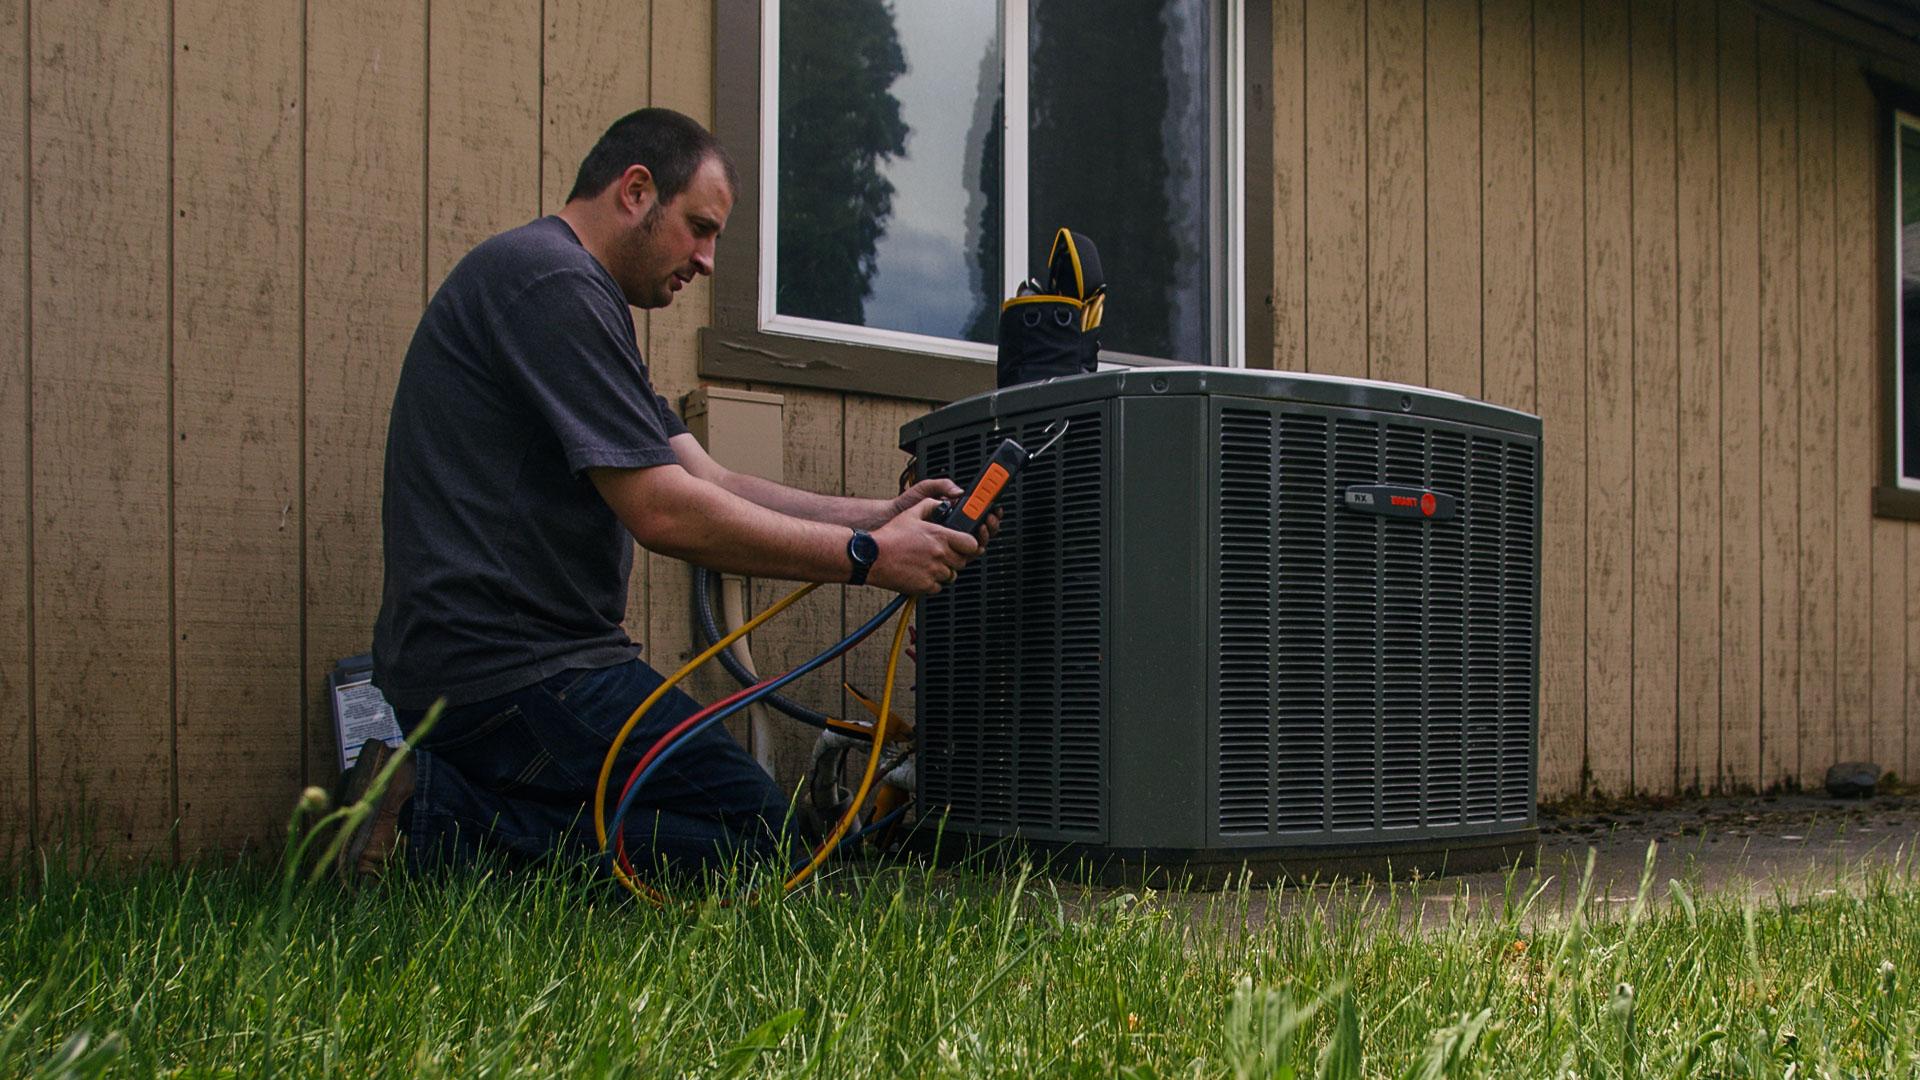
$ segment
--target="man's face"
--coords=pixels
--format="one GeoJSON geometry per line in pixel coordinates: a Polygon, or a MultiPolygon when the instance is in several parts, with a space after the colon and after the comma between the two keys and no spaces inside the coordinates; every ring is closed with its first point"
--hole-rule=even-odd
{"type": "Polygon", "coordinates": [[[718,160],[709,158],[699,167],[686,188],[668,203],[653,202],[621,242],[620,269],[616,276],[630,304],[643,308],[660,308],[669,305],[675,293],[698,275],[712,274],[715,243],[730,214],[734,199],[718,160]]]}

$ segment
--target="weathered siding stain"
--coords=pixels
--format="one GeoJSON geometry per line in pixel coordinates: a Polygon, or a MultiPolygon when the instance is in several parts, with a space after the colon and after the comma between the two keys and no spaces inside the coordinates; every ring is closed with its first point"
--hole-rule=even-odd
{"type": "Polygon", "coordinates": [[[1677,168],[1674,10],[1671,0],[1637,0],[1629,7],[1631,64],[1632,198],[1632,364],[1630,425],[1633,461],[1631,590],[1633,647],[1632,740],[1634,790],[1668,794],[1675,785],[1677,754],[1678,455],[1677,168]]]}
{"type": "MultiPolygon", "coordinates": [[[[1633,425],[1633,331],[1631,61],[1628,12],[1624,5],[1597,1],[1584,7],[1585,168],[1584,172],[1586,408],[1586,659],[1587,755],[1593,782],[1606,790],[1625,790],[1633,781],[1633,556],[1635,453],[1633,425]]],[[[1547,453],[1573,435],[1544,432],[1547,453]]],[[[1547,521],[1546,530],[1570,527],[1575,523],[1547,521]]]]}
{"type": "Polygon", "coordinates": [[[1782,12],[1730,0],[1636,0],[1632,4],[1486,0],[1459,9],[1428,0],[1421,47],[1400,3],[1290,0],[1275,7],[1275,366],[1406,379],[1422,366],[1406,354],[1423,350],[1426,383],[1537,410],[1546,428],[1541,699],[1542,791],[1690,792],[1815,783],[1834,759],[1869,756],[1904,774],[1914,753],[1916,547],[1910,526],[1869,516],[1876,455],[1879,281],[1874,103],[1851,47],[1782,12]],[[1424,269],[1408,270],[1403,237],[1424,236],[1424,269]],[[1457,258],[1458,232],[1473,222],[1477,206],[1477,251],[1457,258]],[[1452,275],[1480,278],[1477,302],[1465,302],[1452,275]],[[1403,68],[1424,62],[1425,79],[1409,85],[1403,68]]]}

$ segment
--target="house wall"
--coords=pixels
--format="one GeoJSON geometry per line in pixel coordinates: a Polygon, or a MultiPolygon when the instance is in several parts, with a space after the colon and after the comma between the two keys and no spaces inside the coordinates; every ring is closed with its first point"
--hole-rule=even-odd
{"type": "Polygon", "coordinates": [[[1854,49],[1826,35],[1835,13],[1800,4],[1805,24],[1770,6],[1700,0],[1564,3],[1557,0],[1275,0],[1275,359],[1278,367],[1422,383],[1539,413],[1545,444],[1541,749],[1542,793],[1723,790],[1818,782],[1833,761],[1869,758],[1910,777],[1920,765],[1915,693],[1920,546],[1910,525],[1872,517],[1881,352],[1875,104],[1854,49]]]}
{"type": "MultiPolygon", "coordinates": [[[[649,102],[712,118],[711,5],[690,0],[267,0],[259,3],[0,0],[0,717],[0,831],[7,847],[89,835],[136,859],[272,843],[299,786],[334,773],[323,678],[337,658],[366,649],[379,586],[377,510],[386,410],[400,359],[425,297],[474,241],[559,206],[580,156],[611,118],[649,102]]],[[[1871,518],[1877,382],[1873,105],[1850,52],[1808,27],[1736,2],[1563,3],[1558,0],[1275,0],[1275,366],[1430,384],[1539,412],[1547,428],[1542,757],[1544,794],[1738,788],[1817,779],[1831,760],[1868,756],[1910,776],[1920,769],[1915,694],[1920,547],[1905,524],[1871,518]]],[[[786,395],[787,480],[830,492],[887,493],[901,465],[894,432],[930,404],[756,385],[786,395]]],[[[672,669],[689,653],[684,566],[651,556],[636,560],[629,620],[656,666],[672,669]]],[[[710,318],[711,292],[702,282],[636,323],[657,384],[674,399],[696,386],[696,329],[710,318]]],[[[796,663],[879,606],[873,591],[824,588],[755,644],[763,667],[796,663]]],[[[869,646],[841,674],[877,690],[883,651],[869,646]]],[[[838,711],[837,678],[798,695],[838,711]]],[[[795,732],[779,748],[789,777],[809,740],[795,732]]]]}

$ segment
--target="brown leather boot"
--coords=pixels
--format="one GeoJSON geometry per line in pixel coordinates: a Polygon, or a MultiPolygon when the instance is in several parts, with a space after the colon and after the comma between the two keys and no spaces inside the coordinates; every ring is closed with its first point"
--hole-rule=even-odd
{"type": "MultiPolygon", "coordinates": [[[[415,764],[410,756],[402,760],[366,816],[338,852],[336,870],[341,883],[351,890],[373,882],[404,862],[406,836],[400,829],[399,815],[402,807],[415,790],[415,764]]],[[[400,751],[377,739],[369,739],[362,747],[355,763],[344,779],[340,805],[349,806],[362,800],[386,765],[400,751]]]]}

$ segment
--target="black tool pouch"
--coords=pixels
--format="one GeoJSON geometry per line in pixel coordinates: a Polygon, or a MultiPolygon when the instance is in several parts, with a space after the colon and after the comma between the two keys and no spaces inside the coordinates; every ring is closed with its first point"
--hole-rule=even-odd
{"type": "Polygon", "coordinates": [[[1098,331],[1104,307],[1105,283],[1094,244],[1087,238],[1062,227],[1057,233],[1049,256],[1048,291],[1027,291],[1004,302],[998,326],[997,385],[1001,387],[1096,370],[1099,350],[1098,331]]]}

